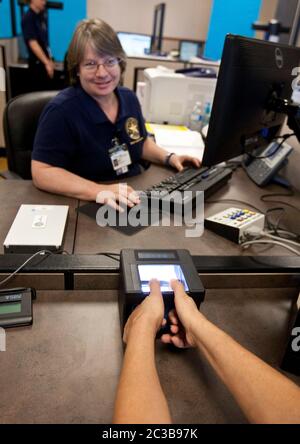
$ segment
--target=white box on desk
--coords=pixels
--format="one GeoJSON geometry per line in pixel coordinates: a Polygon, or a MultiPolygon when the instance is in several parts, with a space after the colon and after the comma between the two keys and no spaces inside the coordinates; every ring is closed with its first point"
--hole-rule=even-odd
{"type": "Polygon", "coordinates": [[[5,253],[33,253],[45,249],[53,251],[57,251],[61,249],[63,245],[63,241],[69,207],[64,205],[39,205],[23,204],[20,207],[3,244],[5,253]]]}

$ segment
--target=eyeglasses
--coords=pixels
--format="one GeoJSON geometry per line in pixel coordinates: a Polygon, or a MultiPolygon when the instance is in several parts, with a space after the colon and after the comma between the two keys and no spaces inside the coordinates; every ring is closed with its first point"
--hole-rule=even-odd
{"type": "Polygon", "coordinates": [[[103,66],[107,71],[114,69],[121,61],[121,59],[116,57],[112,57],[110,58],[109,58],[102,63],[98,63],[95,61],[89,61],[82,64],[84,65],[82,65],[84,69],[90,72],[96,72],[100,66],[103,66]]]}

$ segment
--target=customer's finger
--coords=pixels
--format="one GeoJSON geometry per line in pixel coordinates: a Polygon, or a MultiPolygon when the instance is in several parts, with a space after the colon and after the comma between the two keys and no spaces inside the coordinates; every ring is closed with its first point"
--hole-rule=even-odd
{"type": "Polygon", "coordinates": [[[174,309],[170,311],[168,315],[169,317],[169,321],[170,319],[171,324],[176,325],[179,323],[178,317],[175,309],[174,309]]]}
{"type": "Polygon", "coordinates": [[[181,282],[180,283],[177,279],[172,279],[170,282],[172,290],[173,288],[175,298],[176,300],[176,296],[178,299],[178,296],[184,297],[186,294],[183,286],[181,282]]]}
{"type": "Polygon", "coordinates": [[[156,279],[151,279],[149,283],[150,291],[150,295],[154,297],[159,297],[161,298],[162,296],[160,288],[160,282],[156,279]]]}

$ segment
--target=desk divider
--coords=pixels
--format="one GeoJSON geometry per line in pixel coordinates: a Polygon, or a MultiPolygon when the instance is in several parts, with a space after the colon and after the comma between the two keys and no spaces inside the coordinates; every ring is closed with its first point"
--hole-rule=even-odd
{"type": "MultiPolygon", "coordinates": [[[[203,280],[204,285],[208,288],[267,288],[290,287],[300,289],[300,257],[282,256],[275,257],[265,256],[192,256],[197,270],[203,280]]],[[[25,280],[27,285],[45,289],[63,289],[67,290],[80,289],[118,289],[119,266],[116,262],[107,257],[96,255],[52,255],[41,258],[37,257],[27,264],[17,276],[8,282],[7,287],[15,286],[16,282],[20,285],[24,285],[25,280]],[[37,279],[43,277],[47,280],[37,279]],[[53,275],[53,279],[48,275],[53,275]]],[[[0,281],[13,272],[28,259],[31,255],[19,254],[0,255],[0,281]]]]}

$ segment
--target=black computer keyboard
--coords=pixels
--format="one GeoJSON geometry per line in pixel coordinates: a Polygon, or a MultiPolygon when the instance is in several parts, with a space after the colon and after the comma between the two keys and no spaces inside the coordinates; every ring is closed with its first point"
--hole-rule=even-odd
{"type": "MultiPolygon", "coordinates": [[[[232,169],[221,167],[213,167],[211,168],[203,167],[199,169],[188,168],[171,176],[156,184],[141,193],[141,206],[146,206],[151,208],[151,212],[145,213],[148,218],[148,224],[144,225],[131,226],[123,223],[129,212],[131,212],[131,208],[119,203],[125,211],[125,213],[118,213],[113,225],[111,226],[127,235],[132,235],[150,225],[154,225],[158,224],[162,213],[168,208],[175,213],[183,214],[185,210],[195,206],[197,191],[204,191],[204,199],[208,198],[210,195],[226,184],[231,177],[232,173],[232,169]],[[172,200],[172,192],[182,192],[187,191],[192,191],[192,193],[188,193],[188,198],[177,205],[172,200]],[[163,206],[164,200],[171,205],[163,206]],[[124,220],[120,223],[121,216],[124,220]],[[159,200],[153,204],[153,200],[159,200]]],[[[79,211],[94,219],[97,217],[97,213],[101,205],[94,202],[90,202],[78,208],[79,211]]]]}
{"type": "Polygon", "coordinates": [[[232,170],[225,167],[202,167],[200,168],[186,168],[181,172],[175,174],[152,186],[144,191],[149,199],[157,199],[161,201],[165,199],[170,199],[175,191],[178,192],[191,191],[189,199],[185,199],[184,206],[192,200],[192,206],[196,200],[196,192],[203,191],[204,193],[204,199],[206,199],[220,188],[226,184],[232,175],[232,170]]]}

